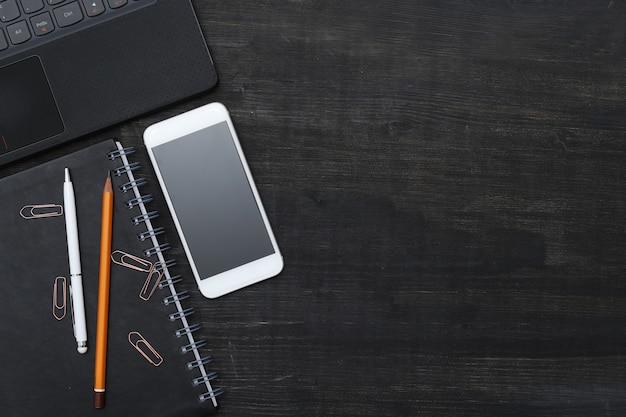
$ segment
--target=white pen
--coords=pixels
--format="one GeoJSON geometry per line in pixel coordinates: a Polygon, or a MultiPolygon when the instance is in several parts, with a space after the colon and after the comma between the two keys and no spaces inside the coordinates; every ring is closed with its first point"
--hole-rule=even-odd
{"type": "Polygon", "coordinates": [[[77,342],[77,349],[79,353],[83,354],[87,352],[87,332],[81,269],[77,221],[74,189],[70,177],[69,169],[65,167],[65,178],[63,190],[64,199],[65,217],[70,276],[70,294],[72,317],[75,337],[77,342]]]}

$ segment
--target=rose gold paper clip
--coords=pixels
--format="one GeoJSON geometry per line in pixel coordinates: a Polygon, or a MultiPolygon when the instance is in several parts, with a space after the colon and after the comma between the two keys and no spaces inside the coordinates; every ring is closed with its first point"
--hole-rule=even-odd
{"type": "Polygon", "coordinates": [[[151,272],[153,264],[151,262],[133,255],[119,250],[115,250],[111,255],[112,261],[117,264],[131,269],[143,272],[151,272]]]}
{"type": "Polygon", "coordinates": [[[63,215],[63,206],[58,204],[40,204],[38,205],[27,205],[23,207],[20,211],[20,215],[25,219],[32,219],[54,217],[63,215]]]}
{"type": "Polygon", "coordinates": [[[156,367],[160,365],[163,361],[162,357],[139,332],[133,331],[128,334],[128,340],[131,345],[150,363],[156,367]],[[145,347],[145,351],[140,347],[145,347]]]}
{"type": "Polygon", "coordinates": [[[139,296],[142,300],[147,301],[150,299],[156,290],[163,276],[163,268],[161,267],[162,263],[160,262],[156,262],[151,269],[141,290],[139,296]]]}
{"type": "Polygon", "coordinates": [[[52,305],[53,315],[57,320],[61,320],[65,317],[66,313],[67,289],[66,278],[61,276],[55,278],[53,289],[53,300],[52,305]]]}

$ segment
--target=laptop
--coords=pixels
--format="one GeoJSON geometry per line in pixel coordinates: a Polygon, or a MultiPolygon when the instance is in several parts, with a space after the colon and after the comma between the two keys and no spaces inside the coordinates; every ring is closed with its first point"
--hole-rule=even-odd
{"type": "Polygon", "coordinates": [[[211,89],[217,82],[217,74],[190,0],[0,0],[0,165],[105,128],[164,106],[211,89]]]}

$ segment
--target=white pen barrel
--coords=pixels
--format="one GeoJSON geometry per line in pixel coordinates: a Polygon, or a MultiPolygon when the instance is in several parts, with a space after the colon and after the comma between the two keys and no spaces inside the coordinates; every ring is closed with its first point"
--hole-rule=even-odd
{"type": "Polygon", "coordinates": [[[72,307],[74,318],[74,331],[76,340],[79,345],[79,353],[81,350],[81,342],[85,348],[86,347],[87,335],[85,309],[83,291],[82,278],[79,276],[71,276],[72,307]],[[80,294],[82,296],[77,296],[76,294],[80,294]]]}
{"type": "Polygon", "coordinates": [[[66,167],[65,173],[64,192],[64,198],[65,218],[69,265],[70,273],[72,312],[75,339],[76,339],[78,352],[82,354],[87,352],[87,332],[81,269],[77,219],[74,190],[70,177],[69,171],[66,167]]]}
{"type": "Polygon", "coordinates": [[[66,231],[68,251],[69,258],[70,274],[72,275],[81,274],[80,253],[79,249],[78,232],[74,190],[71,182],[64,182],[64,205],[66,220],[66,231]]]}

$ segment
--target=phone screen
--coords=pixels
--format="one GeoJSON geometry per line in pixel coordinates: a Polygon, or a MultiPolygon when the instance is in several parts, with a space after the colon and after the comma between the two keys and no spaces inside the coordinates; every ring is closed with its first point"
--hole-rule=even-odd
{"type": "Polygon", "coordinates": [[[275,253],[274,249],[226,121],[212,126],[157,146],[152,149],[156,161],[192,258],[201,280],[275,253]]]}

